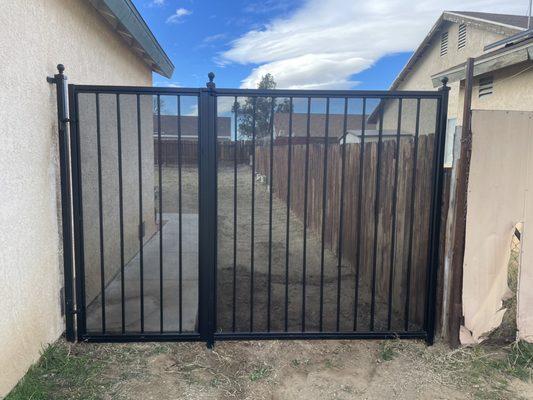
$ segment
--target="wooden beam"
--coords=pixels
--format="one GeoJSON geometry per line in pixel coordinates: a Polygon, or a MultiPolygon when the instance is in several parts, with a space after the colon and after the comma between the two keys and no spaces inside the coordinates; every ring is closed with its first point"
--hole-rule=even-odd
{"type": "Polygon", "coordinates": [[[472,147],[471,116],[471,106],[473,82],[474,58],[468,58],[466,65],[466,74],[464,94],[463,119],[462,123],[460,156],[457,166],[456,199],[456,208],[454,220],[454,232],[453,251],[451,267],[451,297],[449,317],[449,331],[448,335],[450,344],[453,348],[460,345],[459,335],[463,317],[462,303],[463,273],[463,267],[465,246],[467,207],[467,200],[468,180],[472,147]]]}

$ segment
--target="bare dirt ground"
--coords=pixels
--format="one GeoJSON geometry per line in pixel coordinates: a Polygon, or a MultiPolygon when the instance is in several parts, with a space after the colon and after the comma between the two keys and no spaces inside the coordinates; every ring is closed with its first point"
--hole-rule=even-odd
{"type": "MultiPolygon", "coordinates": [[[[226,332],[268,331],[269,285],[270,280],[270,330],[275,331],[300,331],[304,322],[306,331],[318,331],[320,327],[320,300],[322,291],[322,330],[327,331],[337,331],[337,301],[339,305],[339,331],[352,331],[354,324],[355,294],[355,270],[350,266],[342,264],[339,272],[337,256],[325,247],[322,258],[321,238],[318,233],[307,230],[305,261],[303,252],[304,230],[302,221],[290,212],[288,220],[289,231],[287,236],[287,203],[273,196],[272,202],[272,232],[270,238],[270,192],[267,184],[252,178],[250,165],[240,164],[237,171],[237,190],[236,257],[234,265],[234,170],[231,164],[219,164],[218,169],[218,218],[217,323],[219,331],[226,332]],[[305,322],[302,319],[305,279],[305,322]],[[254,192],[252,232],[252,183],[254,192]],[[233,310],[235,302],[235,326],[233,326],[233,310]],[[235,280],[235,298],[232,292],[235,280]],[[269,263],[269,247],[271,242],[271,251],[269,263]],[[340,296],[338,281],[340,272],[340,296]]],[[[192,166],[183,166],[182,171],[182,213],[198,213],[198,170],[192,166]]],[[[177,212],[179,179],[176,167],[163,167],[163,212],[177,212]]],[[[359,330],[368,330],[370,318],[370,276],[360,276],[356,323],[359,330]]],[[[387,314],[387,298],[376,296],[375,330],[386,330],[387,314]]],[[[403,330],[403,304],[396,304],[395,309],[399,311],[392,316],[392,328],[403,330]]],[[[421,327],[411,324],[411,329],[416,330],[421,327]]]]}
{"type": "Polygon", "coordinates": [[[61,340],[45,351],[39,364],[31,369],[25,378],[6,400],[87,399],[167,400],[186,399],[251,399],[255,400],[270,399],[410,399],[532,399],[533,347],[515,345],[504,348],[479,347],[452,351],[439,344],[429,348],[421,341],[292,341],[218,342],[213,350],[208,350],[203,343],[91,344],[84,343],[71,345],[61,340]]]}
{"type": "MultiPolygon", "coordinates": [[[[70,344],[61,339],[43,351],[42,358],[5,400],[66,400],[85,399],[119,400],[236,399],[240,400],[359,399],[447,399],[533,399],[533,345],[524,343],[502,343],[496,332],[497,339],[476,347],[451,350],[440,344],[430,347],[420,341],[261,341],[217,342],[213,350],[207,349],[203,343],[186,343],[70,344]]],[[[219,254],[230,260],[219,264],[219,328],[231,330],[233,259],[232,173],[226,169],[219,177],[219,254]]],[[[242,189],[238,193],[238,231],[243,233],[238,239],[237,300],[236,329],[246,331],[250,322],[250,190],[242,189]]],[[[268,232],[263,224],[268,215],[268,192],[264,184],[256,183],[257,244],[255,254],[254,298],[255,330],[265,329],[265,300],[268,232]]],[[[272,329],[283,329],[284,317],[286,251],[285,244],[286,204],[274,199],[273,262],[272,329]]],[[[302,225],[290,215],[291,235],[297,243],[289,252],[289,329],[300,329],[302,277],[300,243],[302,225]]],[[[310,284],[308,303],[313,305],[306,315],[310,329],[316,328],[318,305],[317,301],[320,253],[316,236],[310,235],[309,268],[307,280],[310,284]]],[[[336,257],[326,253],[325,289],[324,294],[324,322],[326,329],[334,328],[336,304],[336,257]]],[[[197,213],[197,171],[191,168],[184,171],[184,195],[182,207],[184,213],[197,213]]],[[[164,169],[164,212],[177,212],[176,169],[164,169]]],[[[251,187],[251,175],[249,167],[241,166],[237,187],[251,187]]],[[[348,288],[345,297],[341,297],[341,307],[353,308],[353,299],[348,288]]],[[[340,315],[348,321],[340,329],[348,329],[353,317],[349,310],[340,315]]],[[[368,302],[362,302],[360,324],[366,324],[363,314],[368,315],[368,302]]],[[[353,273],[342,270],[342,278],[353,284],[353,273]]]]}

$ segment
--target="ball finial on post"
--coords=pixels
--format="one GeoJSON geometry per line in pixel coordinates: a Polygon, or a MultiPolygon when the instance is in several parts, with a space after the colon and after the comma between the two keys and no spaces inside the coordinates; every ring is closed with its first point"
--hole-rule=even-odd
{"type": "Polygon", "coordinates": [[[208,74],[209,82],[205,85],[209,88],[212,89],[216,87],[216,86],[214,82],[215,74],[213,72],[209,72],[208,74]]]}
{"type": "Polygon", "coordinates": [[[63,74],[63,73],[65,69],[64,65],[63,64],[59,64],[57,65],[57,69],[59,73],[59,74],[63,74]]]}

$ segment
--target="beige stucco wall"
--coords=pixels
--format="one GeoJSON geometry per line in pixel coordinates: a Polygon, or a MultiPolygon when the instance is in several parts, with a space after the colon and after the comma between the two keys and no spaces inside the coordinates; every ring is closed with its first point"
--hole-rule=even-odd
{"type": "MultiPolygon", "coordinates": [[[[432,83],[431,76],[437,73],[457,65],[463,62],[469,57],[475,57],[483,54],[483,49],[485,45],[495,42],[505,37],[504,32],[488,31],[468,24],[466,44],[462,49],[457,49],[459,24],[449,22],[445,22],[440,31],[436,33],[422,57],[418,60],[413,69],[407,76],[405,80],[399,84],[398,90],[435,90],[432,83]],[[440,56],[440,46],[441,34],[448,30],[448,52],[445,56],[440,56]]],[[[448,110],[448,118],[455,118],[462,113],[458,105],[459,89],[459,83],[450,83],[450,88],[448,110]]]]}
{"type": "MultiPolygon", "coordinates": [[[[533,92],[532,88],[533,76],[533,61],[527,61],[509,67],[500,69],[484,75],[475,78],[472,95],[472,110],[498,110],[521,111],[529,111],[533,110],[533,92]],[[489,75],[493,75],[493,93],[479,98],[479,79],[489,75]]],[[[458,102],[458,106],[462,110],[464,99],[464,82],[462,80],[458,102]]],[[[462,115],[458,116],[458,125],[462,125],[462,115]]]]}
{"type": "Polygon", "coordinates": [[[61,285],[62,263],[58,204],[59,192],[55,87],[46,82],[45,77],[54,73],[56,64],[65,63],[70,83],[151,85],[151,71],[126,46],[88,2],[81,0],[37,0],[31,1],[3,0],[0,16],[0,53],[2,57],[0,72],[3,79],[3,88],[0,97],[0,147],[4,150],[0,162],[0,296],[0,398],[5,395],[38,357],[42,346],[55,340],[65,328],[60,313],[59,293],[61,285]]]}
{"type": "MultiPolygon", "coordinates": [[[[93,300],[100,302],[101,287],[100,232],[96,104],[96,95],[92,93],[80,93],[79,98],[79,121],[80,151],[83,209],[83,230],[85,290],[87,307],[93,300]]],[[[120,243],[120,210],[117,113],[116,94],[100,94],[99,99],[102,208],[102,217],[104,285],[108,284],[120,271],[121,264],[120,243]]],[[[139,182],[137,110],[136,95],[120,95],[121,134],[123,206],[124,261],[126,265],[139,251],[139,182]]],[[[154,195],[154,152],[152,96],[142,95],[140,99],[141,121],[141,159],[143,218],[145,226],[145,241],[150,239],[156,229],[154,195]]],[[[100,322],[97,327],[88,325],[88,329],[101,329],[100,322]]]]}

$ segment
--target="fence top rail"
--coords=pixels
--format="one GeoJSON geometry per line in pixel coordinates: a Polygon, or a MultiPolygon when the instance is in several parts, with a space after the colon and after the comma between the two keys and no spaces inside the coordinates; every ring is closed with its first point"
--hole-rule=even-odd
{"type": "Polygon", "coordinates": [[[180,95],[199,96],[204,89],[200,88],[190,88],[160,87],[138,86],[119,86],[97,85],[83,85],[71,84],[70,87],[74,89],[78,93],[87,93],[92,94],[96,93],[107,94],[115,94],[134,95],[138,94],[143,95],[173,95],[175,96],[180,95]]]}
{"type": "Polygon", "coordinates": [[[437,99],[442,97],[441,93],[437,91],[398,91],[376,90],[310,90],[288,89],[243,89],[217,88],[213,90],[217,95],[222,96],[264,97],[293,97],[314,98],[318,97],[327,98],[375,98],[379,99],[384,98],[428,98],[437,99]]]}
{"type": "Polygon", "coordinates": [[[190,88],[127,86],[87,85],[71,85],[77,93],[129,94],[162,95],[186,95],[197,96],[206,91],[211,92],[218,96],[257,97],[272,97],[276,98],[287,97],[316,98],[371,98],[382,99],[389,98],[393,99],[398,98],[419,98],[438,99],[442,97],[442,91],[398,91],[376,90],[307,90],[285,89],[245,89],[223,88],[190,88]]]}

